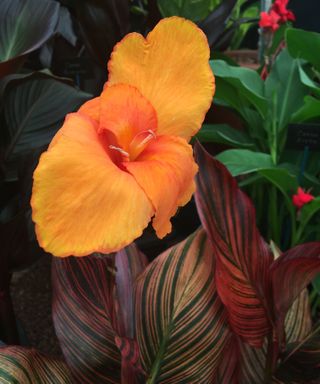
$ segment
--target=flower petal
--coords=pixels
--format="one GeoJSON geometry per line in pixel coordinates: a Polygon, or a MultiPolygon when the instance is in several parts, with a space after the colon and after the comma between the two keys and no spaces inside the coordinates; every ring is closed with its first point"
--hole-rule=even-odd
{"type": "Polygon", "coordinates": [[[162,19],[148,35],[145,40],[140,34],[134,33],[129,34],[119,43],[115,47],[108,65],[109,75],[108,85],[121,83],[133,85],[147,98],[156,110],[158,118],[158,133],[179,136],[188,139],[198,131],[211,104],[214,91],[214,78],[208,62],[210,54],[208,43],[205,35],[193,22],[177,17],[162,19]]]}
{"type": "Polygon", "coordinates": [[[96,122],[99,123],[100,117],[100,111],[101,107],[100,106],[101,104],[100,97],[96,97],[86,102],[80,107],[79,112],[91,118],[96,122]]]}
{"type": "Polygon", "coordinates": [[[156,132],[157,128],[157,116],[154,109],[148,100],[144,98],[138,90],[133,86],[122,84],[106,87],[100,97],[101,102],[100,129],[106,129],[114,133],[118,143],[122,149],[129,152],[130,143],[138,135],[149,130],[156,132]]]}
{"type": "Polygon", "coordinates": [[[116,251],[130,243],[142,233],[154,212],[152,205],[143,191],[132,176],[127,172],[120,169],[112,162],[97,133],[97,129],[92,120],[77,113],[68,116],[53,145],[42,155],[38,166],[34,174],[33,194],[31,202],[38,240],[41,246],[47,251],[57,256],[83,256],[97,251],[106,253],[116,251]]]}
{"type": "Polygon", "coordinates": [[[155,209],[155,216],[153,220],[153,226],[156,231],[158,237],[162,238],[171,231],[171,227],[170,218],[175,214],[178,207],[186,204],[190,199],[195,189],[194,178],[198,168],[194,161],[192,148],[184,139],[173,136],[161,136],[153,140],[149,144],[142,154],[137,159],[137,161],[124,163],[124,167],[133,175],[138,183],[143,189],[153,204],[155,209]]]}

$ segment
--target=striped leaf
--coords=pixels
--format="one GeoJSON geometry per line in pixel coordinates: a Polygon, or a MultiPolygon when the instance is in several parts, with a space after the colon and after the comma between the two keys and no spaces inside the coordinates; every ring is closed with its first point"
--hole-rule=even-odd
{"type": "Polygon", "coordinates": [[[218,293],[228,312],[229,320],[232,330],[246,342],[255,347],[262,347],[264,339],[271,327],[269,319],[271,314],[269,293],[269,267],[272,262],[273,257],[269,248],[260,235],[256,226],[255,210],[248,198],[238,187],[236,182],[224,166],[206,153],[198,143],[196,149],[196,158],[200,169],[196,179],[197,184],[196,201],[199,214],[203,225],[212,243],[216,258],[216,267],[215,276],[218,293]]]}
{"type": "Polygon", "coordinates": [[[53,318],[56,333],[66,361],[73,375],[76,382],[85,384],[87,383],[116,384],[121,382],[121,355],[115,343],[116,331],[113,326],[116,322],[113,298],[114,286],[114,274],[112,257],[93,255],[88,257],[78,258],[73,257],[63,258],[54,258],[52,268],[53,292],[53,318]]]}
{"type": "Polygon", "coordinates": [[[3,347],[0,347],[0,382],[4,384],[6,383],[15,384],[71,384],[72,382],[70,373],[66,365],[61,360],[48,357],[32,349],[14,346],[3,347]]]}
{"type": "Polygon", "coordinates": [[[133,243],[115,255],[94,255],[82,258],[71,257],[63,259],[53,258],[53,315],[56,332],[66,360],[76,380],[82,383],[116,383],[139,384],[141,375],[140,362],[134,331],[133,285],[136,278],[147,265],[147,259],[133,243]]]}
{"type": "Polygon", "coordinates": [[[307,336],[303,342],[298,342],[289,344],[282,358],[282,362],[279,367],[276,373],[276,377],[286,383],[319,383],[320,377],[320,343],[319,328],[316,332],[311,333],[310,337],[307,336]]]}
{"type": "Polygon", "coordinates": [[[191,383],[208,384],[213,382],[228,333],[226,319],[226,313],[217,292],[213,275],[214,257],[212,248],[204,231],[200,230],[184,241],[168,250],[155,259],[137,280],[135,308],[136,314],[136,331],[142,365],[148,376],[146,383],[151,384],[158,383],[186,384],[191,383]]]}
{"type": "Polygon", "coordinates": [[[288,251],[283,253],[277,260],[275,260],[271,268],[271,279],[273,286],[274,316],[277,321],[278,338],[283,341],[283,325],[286,314],[296,298],[302,291],[320,271],[320,242],[315,242],[313,243],[308,243],[297,246],[288,251]]]}
{"type": "Polygon", "coordinates": [[[133,291],[134,283],[139,274],[148,266],[148,260],[144,254],[140,252],[136,245],[132,244],[118,252],[116,255],[115,267],[116,265],[116,288],[118,303],[118,319],[121,319],[121,328],[119,331],[119,335],[123,337],[131,338],[131,339],[135,338],[134,317],[134,296],[133,291]]]}
{"type": "Polygon", "coordinates": [[[121,353],[122,358],[121,371],[121,383],[132,384],[144,383],[144,373],[141,366],[140,357],[138,346],[135,340],[134,313],[134,284],[137,277],[148,265],[148,261],[145,255],[140,252],[136,246],[132,244],[117,253],[115,261],[116,271],[116,290],[117,310],[118,332],[121,337],[116,337],[115,342],[121,353]]]}

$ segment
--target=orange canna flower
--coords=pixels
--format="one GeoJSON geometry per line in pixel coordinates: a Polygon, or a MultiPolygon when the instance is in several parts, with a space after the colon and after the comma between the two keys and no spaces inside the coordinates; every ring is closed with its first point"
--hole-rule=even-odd
{"type": "Polygon", "coordinates": [[[38,241],[43,248],[54,255],[62,257],[71,255],[82,256],[95,252],[114,252],[129,244],[141,235],[151,219],[158,238],[163,237],[171,231],[170,219],[175,213],[178,207],[187,204],[195,190],[194,179],[197,170],[189,140],[199,129],[211,104],[214,91],[214,78],[209,65],[209,48],[205,35],[195,24],[182,18],[172,17],[161,21],[146,38],[136,33],[129,34],[115,47],[108,65],[109,78],[101,95],[83,105],[77,113],[69,114],[64,123],[41,158],[35,171],[31,203],[38,241]]]}

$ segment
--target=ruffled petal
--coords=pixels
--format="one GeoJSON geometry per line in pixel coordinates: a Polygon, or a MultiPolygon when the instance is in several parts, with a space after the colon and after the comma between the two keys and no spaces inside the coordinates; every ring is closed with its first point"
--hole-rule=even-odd
{"type": "Polygon", "coordinates": [[[198,131],[211,104],[214,91],[214,78],[208,62],[210,54],[208,43],[205,35],[193,22],[177,17],[162,19],[148,35],[145,40],[140,34],[134,33],[129,34],[119,43],[115,47],[108,65],[109,75],[108,85],[121,83],[134,85],[156,110],[158,119],[158,133],[183,137],[187,140],[198,131]]]}
{"type": "Polygon", "coordinates": [[[99,123],[100,119],[100,115],[101,103],[100,97],[96,97],[96,98],[90,100],[86,102],[80,107],[79,112],[89,117],[95,121],[95,122],[99,123]]]}
{"type": "Polygon", "coordinates": [[[155,111],[149,101],[145,99],[135,87],[123,84],[106,87],[100,97],[101,106],[100,107],[101,112],[100,117],[100,125],[99,129],[105,129],[112,132],[116,137],[118,145],[125,151],[130,152],[130,145],[135,138],[139,138],[142,134],[149,131],[156,132],[157,128],[157,116],[155,111]]]}
{"type": "Polygon", "coordinates": [[[82,256],[95,252],[107,253],[116,251],[127,245],[140,236],[143,230],[147,225],[154,212],[153,206],[141,188],[129,173],[120,169],[112,162],[104,143],[100,139],[93,121],[76,112],[68,116],[53,145],[42,155],[38,166],[34,174],[33,193],[31,203],[33,210],[33,219],[36,224],[36,230],[39,243],[45,250],[57,256],[82,256]]]}
{"type": "Polygon", "coordinates": [[[171,225],[170,218],[175,214],[178,207],[186,204],[190,199],[195,189],[194,178],[198,168],[194,161],[192,148],[184,139],[173,136],[161,136],[150,142],[150,143],[136,161],[123,164],[127,169],[135,178],[138,183],[143,189],[153,204],[155,209],[155,216],[153,220],[153,226],[159,238],[162,238],[171,231],[171,225]]]}

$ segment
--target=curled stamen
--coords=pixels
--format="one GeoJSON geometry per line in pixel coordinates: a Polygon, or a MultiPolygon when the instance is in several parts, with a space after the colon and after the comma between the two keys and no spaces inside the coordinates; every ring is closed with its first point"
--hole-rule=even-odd
{"type": "Polygon", "coordinates": [[[109,145],[109,147],[110,149],[118,151],[120,153],[126,157],[130,158],[129,157],[129,153],[123,150],[122,148],[114,146],[115,145],[109,145]]]}

